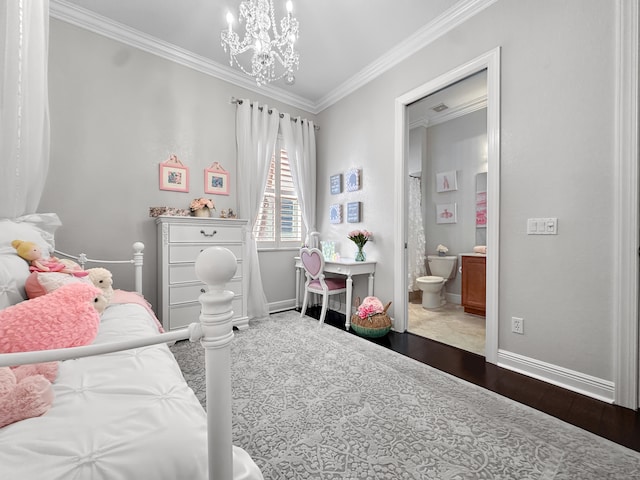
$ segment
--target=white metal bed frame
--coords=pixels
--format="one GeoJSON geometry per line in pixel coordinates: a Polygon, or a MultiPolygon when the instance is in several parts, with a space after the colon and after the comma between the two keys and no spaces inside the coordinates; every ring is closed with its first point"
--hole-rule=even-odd
{"type": "MultiPolygon", "coordinates": [[[[187,339],[193,342],[199,340],[205,349],[206,387],[207,407],[208,471],[210,480],[231,480],[233,476],[231,369],[230,344],[233,338],[232,307],[233,292],[224,289],[237,270],[237,259],[231,251],[223,247],[209,247],[200,253],[196,261],[196,276],[209,287],[199,298],[202,307],[199,322],[192,323],[186,328],[148,338],[69,348],[4,354],[0,354],[0,367],[73,359],[187,339]]],[[[141,294],[143,254],[144,244],[137,242],[133,245],[134,251],[133,259],[115,262],[89,259],[83,253],[76,257],[62,252],[57,253],[76,260],[84,269],[85,263],[133,263],[135,272],[135,289],[141,294]]]]}

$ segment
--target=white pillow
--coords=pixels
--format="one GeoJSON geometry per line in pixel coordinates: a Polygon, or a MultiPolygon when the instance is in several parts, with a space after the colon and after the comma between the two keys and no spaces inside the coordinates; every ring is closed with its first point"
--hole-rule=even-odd
{"type": "Polygon", "coordinates": [[[33,214],[27,215],[13,219],[0,219],[0,254],[16,252],[10,243],[15,240],[31,241],[37,244],[41,249],[43,256],[51,256],[55,247],[54,235],[55,231],[61,224],[57,215],[52,213],[47,214],[33,214]]]}
{"type": "Polygon", "coordinates": [[[19,288],[19,283],[16,279],[2,263],[2,259],[0,257],[0,310],[12,305],[14,305],[26,299],[26,294],[24,290],[24,281],[22,282],[23,288],[19,288]]]}
{"type": "Polygon", "coordinates": [[[27,299],[24,285],[29,273],[29,263],[17,255],[15,248],[10,244],[14,240],[21,240],[34,242],[40,247],[44,256],[49,256],[53,254],[55,244],[54,239],[54,232],[61,224],[58,215],[51,213],[32,214],[12,219],[0,219],[0,290],[4,290],[0,294],[0,308],[6,307],[7,302],[11,305],[27,299]]]}

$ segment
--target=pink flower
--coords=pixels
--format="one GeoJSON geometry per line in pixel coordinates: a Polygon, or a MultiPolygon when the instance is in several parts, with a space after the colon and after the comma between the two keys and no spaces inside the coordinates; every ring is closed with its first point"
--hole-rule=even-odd
{"type": "Polygon", "coordinates": [[[215,206],[211,199],[204,198],[199,198],[191,201],[190,205],[190,209],[193,211],[199,210],[206,207],[206,208],[213,209],[215,210],[215,206]]]}
{"type": "Polygon", "coordinates": [[[367,242],[373,234],[366,230],[354,230],[348,233],[348,238],[354,242],[358,247],[362,248],[367,242]]]}

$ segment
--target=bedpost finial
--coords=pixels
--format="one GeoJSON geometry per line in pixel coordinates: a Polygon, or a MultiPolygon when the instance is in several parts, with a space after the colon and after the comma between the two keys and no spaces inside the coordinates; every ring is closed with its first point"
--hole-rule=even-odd
{"type": "Polygon", "coordinates": [[[233,253],[228,249],[223,247],[210,247],[200,252],[196,260],[195,269],[197,278],[208,285],[210,289],[223,290],[228,282],[232,279],[236,272],[237,268],[237,259],[233,253]]]}

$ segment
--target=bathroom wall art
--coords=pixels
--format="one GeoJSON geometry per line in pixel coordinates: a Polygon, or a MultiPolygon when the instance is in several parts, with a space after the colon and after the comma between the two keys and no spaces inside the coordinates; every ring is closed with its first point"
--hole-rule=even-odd
{"type": "Polygon", "coordinates": [[[486,228],[487,224],[487,192],[476,192],[476,227],[481,228],[486,228]]]}
{"type": "Polygon", "coordinates": [[[457,171],[457,170],[439,173],[436,174],[436,190],[438,193],[457,190],[458,189],[457,182],[457,171]]]}
{"type": "Polygon", "coordinates": [[[449,203],[447,204],[440,204],[436,205],[436,224],[452,224],[457,223],[457,203],[449,203]]]}

